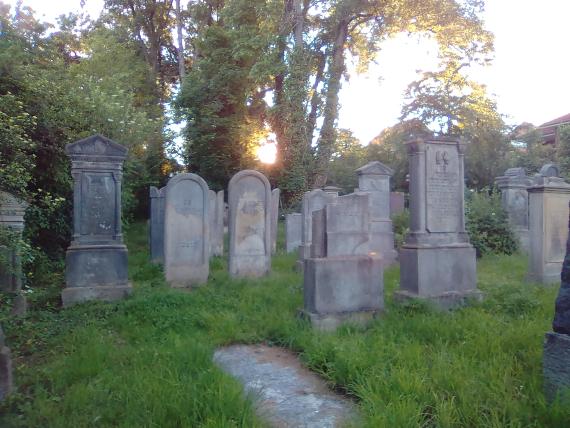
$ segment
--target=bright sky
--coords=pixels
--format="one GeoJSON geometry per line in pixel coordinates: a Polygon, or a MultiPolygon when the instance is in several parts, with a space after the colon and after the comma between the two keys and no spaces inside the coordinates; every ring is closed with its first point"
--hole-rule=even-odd
{"type": "MultiPolygon", "coordinates": [[[[486,0],[487,6],[485,15],[486,27],[495,34],[495,58],[493,65],[477,72],[474,76],[478,81],[487,84],[489,92],[496,96],[499,112],[507,116],[507,123],[516,124],[526,121],[537,125],[570,112],[570,55],[565,48],[570,38],[570,0],[486,0]]],[[[408,83],[416,77],[415,69],[433,69],[435,53],[434,47],[418,44],[417,40],[407,40],[403,37],[387,43],[366,75],[358,76],[354,75],[349,82],[344,82],[341,94],[341,106],[339,126],[351,129],[363,143],[367,143],[383,129],[397,122],[403,100],[403,93],[408,83]]],[[[24,0],[24,5],[30,5],[44,20],[54,22],[56,16],[80,8],[80,0],[24,0]]],[[[102,7],[103,0],[86,0],[86,7],[92,17],[97,16],[102,7]]],[[[10,4],[15,4],[17,0],[6,0],[10,4]]]]}

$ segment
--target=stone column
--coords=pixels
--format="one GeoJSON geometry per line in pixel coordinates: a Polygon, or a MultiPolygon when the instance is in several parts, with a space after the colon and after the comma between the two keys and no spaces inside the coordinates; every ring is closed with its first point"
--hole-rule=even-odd
{"type": "Polygon", "coordinates": [[[123,242],[121,226],[121,194],[122,166],[127,154],[126,148],[100,135],[95,135],[66,146],[66,151],[72,162],[72,174],[74,182],[73,237],[71,244],[66,253],[66,287],[61,294],[64,306],[87,300],[114,300],[123,298],[132,292],[132,288],[128,281],[127,249],[123,242]]]}
{"type": "Polygon", "coordinates": [[[233,176],[229,183],[228,195],[229,199],[229,272],[231,277],[258,277],[268,274],[271,269],[271,190],[269,182],[265,176],[259,172],[252,170],[243,170],[233,176]]]}
{"type": "Polygon", "coordinates": [[[356,170],[359,182],[359,191],[369,193],[370,227],[370,251],[381,256],[385,267],[396,262],[397,254],[394,248],[394,236],[390,214],[390,180],[393,173],[392,169],[377,161],[373,161],[362,167],[356,170]]]}
{"type": "MultiPolygon", "coordinates": [[[[24,227],[24,215],[28,204],[20,200],[11,194],[6,192],[0,191],[0,228],[5,228],[9,233],[13,233],[17,241],[21,237],[24,227]]],[[[6,263],[5,267],[0,261],[0,291],[11,293],[20,293],[22,286],[22,278],[23,278],[20,254],[17,248],[8,248],[0,246],[0,251],[6,263]]]]}
{"type": "Polygon", "coordinates": [[[278,229],[279,211],[280,194],[280,190],[281,189],[277,188],[272,190],[271,213],[271,244],[272,254],[276,254],[276,246],[278,229]]]}
{"type": "MultiPolygon", "coordinates": [[[[568,216],[568,203],[570,199],[570,184],[564,182],[562,178],[553,176],[545,176],[540,174],[535,177],[535,185],[528,188],[529,200],[529,234],[530,240],[529,263],[529,269],[527,277],[529,281],[544,283],[554,283],[560,281],[560,273],[565,254],[565,246],[568,236],[567,220],[568,216]]],[[[541,173],[549,173],[545,169],[541,173]]]]}
{"type": "Polygon", "coordinates": [[[511,168],[505,171],[504,175],[496,178],[495,182],[501,193],[501,199],[502,205],[508,215],[509,223],[518,239],[520,245],[520,249],[525,253],[529,253],[529,208],[527,188],[533,184],[533,180],[527,176],[524,168],[511,168]]]}
{"type": "Polygon", "coordinates": [[[476,267],[475,250],[470,244],[465,228],[463,203],[464,198],[463,156],[465,145],[462,141],[442,138],[434,138],[429,140],[419,139],[407,143],[409,156],[411,229],[400,252],[400,290],[394,294],[398,299],[417,298],[427,299],[441,308],[447,308],[462,304],[468,298],[482,298],[476,286],[476,267]]]}
{"type": "MultiPolygon", "coordinates": [[[[543,364],[545,394],[548,401],[552,402],[558,394],[564,393],[566,397],[561,397],[561,401],[570,399],[570,288],[570,240],[566,240],[566,245],[564,261],[562,265],[561,278],[561,284],[555,306],[555,312],[553,324],[553,331],[546,334],[544,345],[543,364]]],[[[565,225],[566,233],[570,226],[565,225]]]]}
{"type": "Polygon", "coordinates": [[[164,220],[165,188],[159,189],[151,185],[150,190],[150,224],[149,229],[151,262],[163,264],[164,262],[164,220]]]}

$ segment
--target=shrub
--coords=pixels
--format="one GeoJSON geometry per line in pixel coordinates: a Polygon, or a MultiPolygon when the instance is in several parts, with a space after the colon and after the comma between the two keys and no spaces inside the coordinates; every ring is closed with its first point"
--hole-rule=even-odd
{"type": "Polygon", "coordinates": [[[488,189],[484,189],[479,192],[470,191],[466,196],[465,212],[466,216],[466,226],[472,245],[476,248],[478,257],[485,254],[512,254],[517,251],[517,240],[508,222],[507,213],[502,209],[500,198],[500,194],[496,191],[488,189]]]}
{"type": "Polygon", "coordinates": [[[394,239],[397,250],[403,245],[405,238],[409,231],[410,217],[409,211],[407,209],[399,213],[391,215],[393,225],[394,235],[394,239]]]}

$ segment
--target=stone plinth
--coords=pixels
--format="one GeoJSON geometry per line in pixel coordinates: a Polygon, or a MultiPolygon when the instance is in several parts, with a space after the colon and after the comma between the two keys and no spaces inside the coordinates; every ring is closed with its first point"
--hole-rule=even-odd
{"type": "Polygon", "coordinates": [[[356,170],[359,182],[359,191],[369,193],[370,239],[369,245],[370,251],[380,255],[386,266],[394,263],[397,257],[397,253],[394,248],[394,236],[392,224],[390,217],[390,180],[393,173],[392,169],[377,161],[373,161],[362,167],[356,170]]]}
{"type": "Polygon", "coordinates": [[[210,202],[208,186],[204,180],[196,174],[184,173],[171,178],[166,187],[165,212],[165,220],[164,269],[167,282],[173,287],[189,287],[205,283],[208,279],[209,271],[210,241],[210,202]]]}
{"type": "Polygon", "coordinates": [[[529,205],[527,188],[533,184],[532,178],[527,176],[524,168],[511,168],[504,172],[503,176],[497,177],[495,181],[497,186],[501,192],[501,199],[502,205],[508,215],[509,223],[518,239],[521,251],[528,253],[530,248],[529,237],[529,205]]]}
{"type": "Polygon", "coordinates": [[[151,263],[164,263],[164,228],[165,188],[158,189],[157,187],[151,186],[150,189],[150,214],[149,229],[150,249],[151,263]]]}
{"type": "Polygon", "coordinates": [[[66,253],[66,287],[61,294],[64,307],[87,300],[114,300],[126,297],[133,290],[128,280],[127,249],[123,242],[121,226],[121,196],[122,166],[127,154],[126,148],[100,135],[95,135],[66,146],[66,151],[72,162],[72,173],[74,185],[73,216],[73,232],[72,241],[66,253]]]}
{"type": "Polygon", "coordinates": [[[286,252],[289,253],[296,251],[301,243],[302,229],[302,214],[298,213],[294,213],[290,214],[287,214],[285,224],[286,252]]]}
{"type": "MultiPolygon", "coordinates": [[[[16,246],[9,248],[0,245],[0,256],[2,260],[0,263],[0,291],[11,293],[18,293],[21,291],[23,278],[20,253],[17,243],[16,246]]],[[[6,228],[9,233],[13,234],[14,241],[18,242],[21,238],[24,227],[24,219],[25,211],[28,205],[26,202],[20,200],[11,194],[6,192],[0,191],[0,228],[6,228]]]]}
{"type": "Polygon", "coordinates": [[[464,209],[464,143],[453,139],[435,138],[430,140],[419,139],[407,143],[409,156],[410,184],[410,231],[400,252],[400,290],[394,294],[397,299],[419,298],[431,301],[438,307],[445,309],[464,303],[467,297],[482,298],[476,286],[476,257],[474,248],[469,244],[468,236],[465,230],[464,209]]]}
{"type": "Polygon", "coordinates": [[[537,184],[528,188],[529,198],[529,229],[530,243],[528,280],[545,284],[559,282],[565,252],[565,247],[568,236],[567,222],[569,213],[568,204],[570,200],[570,185],[557,177],[545,177],[537,177],[537,184]]]}
{"type": "Polygon", "coordinates": [[[280,190],[280,188],[272,189],[271,212],[271,244],[272,254],[276,254],[277,244],[278,225],[279,215],[280,190]]]}
{"type": "Polygon", "coordinates": [[[260,277],[269,273],[271,266],[271,204],[272,198],[270,184],[266,177],[259,172],[251,170],[243,170],[233,176],[229,183],[229,272],[231,277],[260,277]]]}

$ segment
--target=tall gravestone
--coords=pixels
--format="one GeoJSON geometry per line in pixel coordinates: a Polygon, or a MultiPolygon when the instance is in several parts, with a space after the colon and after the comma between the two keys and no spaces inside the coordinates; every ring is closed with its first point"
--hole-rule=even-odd
{"type": "Polygon", "coordinates": [[[399,299],[418,298],[429,300],[442,308],[448,308],[461,304],[469,297],[480,299],[481,295],[476,286],[476,259],[475,250],[470,243],[465,229],[464,210],[464,143],[459,140],[440,138],[414,140],[407,143],[409,158],[410,184],[410,231],[400,252],[400,291],[395,294],[399,299]]]}
{"type": "MultiPolygon", "coordinates": [[[[546,334],[544,345],[543,364],[545,395],[549,401],[553,401],[559,393],[563,396],[560,398],[570,403],[570,239],[566,240],[566,250],[561,273],[561,284],[555,305],[555,314],[553,324],[553,331],[546,334]]],[[[565,226],[567,232],[570,227],[570,223],[565,226]]]]}
{"type": "Polygon", "coordinates": [[[280,188],[272,189],[271,212],[271,244],[272,254],[276,254],[277,244],[278,225],[279,215],[280,190],[280,188]]]}
{"type": "Polygon", "coordinates": [[[517,237],[520,245],[521,250],[527,253],[529,252],[529,200],[527,188],[533,184],[532,178],[527,176],[524,168],[511,168],[506,170],[503,176],[497,177],[495,182],[501,193],[501,199],[502,205],[508,215],[509,223],[517,237]]]}
{"type": "Polygon", "coordinates": [[[302,205],[302,231],[301,244],[299,247],[299,259],[301,262],[311,256],[312,226],[312,213],[325,207],[327,203],[331,202],[338,197],[338,192],[328,193],[320,189],[316,189],[305,193],[303,196],[302,205]]]}
{"type": "Polygon", "coordinates": [[[149,230],[151,262],[163,264],[164,260],[164,221],[165,195],[166,191],[164,187],[160,189],[154,186],[150,186],[150,226],[149,230]]]}
{"type": "Polygon", "coordinates": [[[271,266],[271,206],[272,198],[270,184],[266,177],[259,172],[252,170],[243,170],[233,176],[229,183],[228,195],[229,199],[229,272],[232,277],[259,277],[269,273],[271,266]]]}
{"type": "Polygon", "coordinates": [[[302,227],[302,213],[291,213],[286,215],[285,228],[286,252],[289,253],[296,251],[301,243],[302,227]]]}
{"type": "MultiPolygon", "coordinates": [[[[8,248],[0,246],[0,291],[12,293],[20,293],[22,286],[22,273],[21,258],[17,248],[8,248]]],[[[0,228],[5,228],[9,233],[13,233],[15,240],[21,237],[24,227],[24,214],[28,204],[20,200],[8,192],[0,191],[0,228]]]]}
{"type": "Polygon", "coordinates": [[[370,227],[370,251],[381,255],[385,266],[389,265],[395,262],[397,257],[397,253],[394,248],[394,236],[390,214],[390,180],[393,173],[392,169],[383,164],[378,161],[374,161],[356,170],[358,177],[360,191],[369,193],[370,227]]]}
{"type": "Polygon", "coordinates": [[[66,146],[66,152],[72,162],[71,172],[73,177],[73,232],[72,241],[66,253],[66,287],[61,294],[64,307],[85,300],[114,300],[126,297],[133,290],[128,281],[127,249],[124,244],[121,226],[121,195],[122,167],[127,154],[126,148],[100,135],[95,135],[66,146]]]}
{"type": "Polygon", "coordinates": [[[211,190],[209,191],[210,203],[210,240],[211,256],[223,256],[224,225],[223,223],[224,219],[224,191],[215,192],[211,190]]]}
{"type": "Polygon", "coordinates": [[[304,314],[315,328],[322,330],[334,330],[340,325],[347,322],[362,324],[369,322],[383,307],[383,274],[381,257],[370,253],[369,193],[357,193],[336,198],[323,208],[312,213],[311,257],[304,260],[304,314]]]}
{"type": "Polygon", "coordinates": [[[166,186],[164,242],[164,269],[167,282],[173,287],[179,288],[202,284],[208,281],[209,269],[210,247],[210,205],[209,190],[205,181],[196,174],[187,173],[177,175],[170,179],[166,186]]]}
{"type": "Polygon", "coordinates": [[[568,229],[566,225],[568,217],[568,202],[570,198],[570,185],[560,178],[558,168],[552,164],[547,164],[541,170],[539,174],[534,177],[535,184],[527,188],[529,196],[529,269],[527,277],[529,281],[544,283],[553,283],[558,281],[565,254],[565,247],[568,236],[568,229]]]}
{"type": "Polygon", "coordinates": [[[0,401],[4,400],[12,391],[13,387],[13,380],[12,363],[10,349],[5,346],[5,341],[3,331],[0,326],[0,401]]]}

